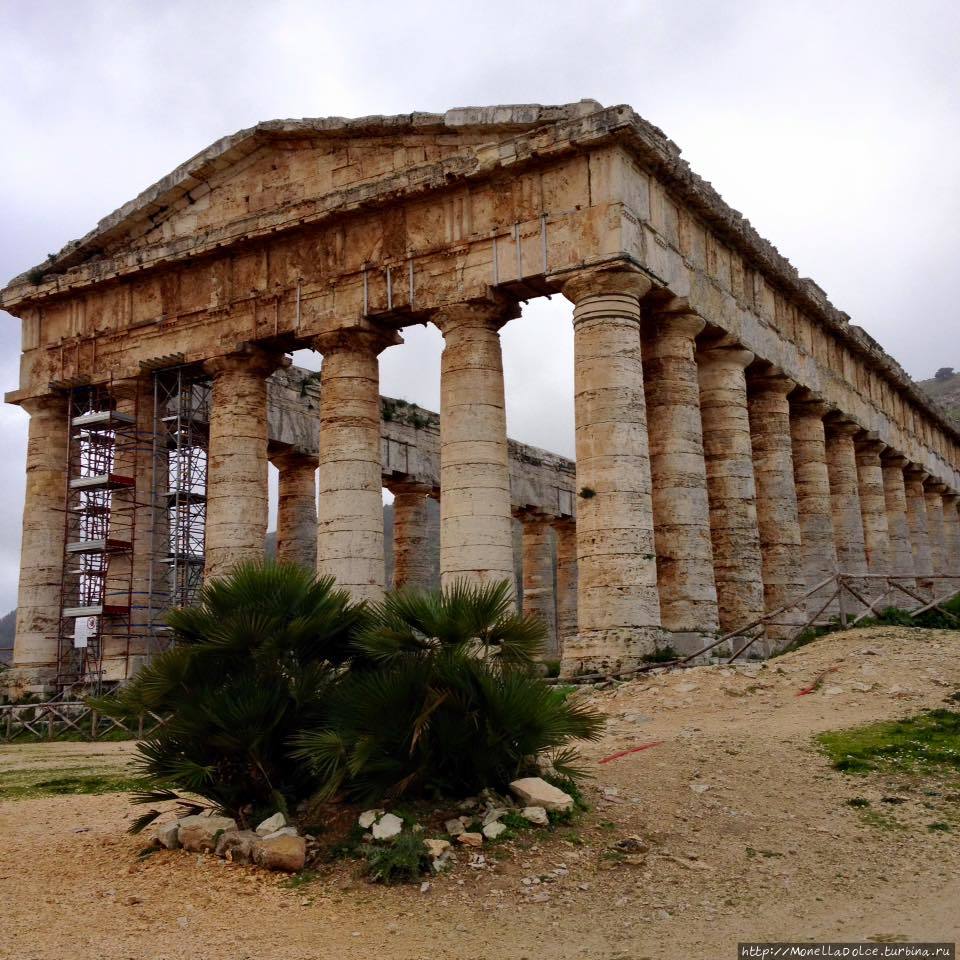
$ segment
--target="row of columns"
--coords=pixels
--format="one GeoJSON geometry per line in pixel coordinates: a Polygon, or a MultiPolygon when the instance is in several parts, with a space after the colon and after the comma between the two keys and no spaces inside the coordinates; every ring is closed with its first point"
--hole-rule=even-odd
{"type": "MultiPolygon", "coordinates": [[[[651,302],[652,282],[637,270],[595,270],[576,272],[561,287],[574,306],[577,522],[527,522],[524,529],[525,610],[556,619],[568,669],[612,668],[643,656],[666,636],[683,646],[784,608],[767,630],[767,644],[776,645],[811,607],[790,602],[833,574],[893,573],[912,581],[960,570],[958,498],[787,378],[729,338],[715,336],[682,301],[651,302]],[[548,570],[548,545],[556,552],[559,605],[551,595],[554,573],[548,570]]],[[[291,453],[274,457],[281,475],[278,555],[332,576],[358,599],[379,600],[384,590],[378,355],[400,337],[365,324],[318,338],[313,345],[322,353],[319,444],[320,492],[314,500],[314,463],[291,453]]],[[[513,544],[500,327],[517,312],[514,304],[493,300],[447,306],[431,315],[445,338],[441,366],[440,569],[443,586],[463,577],[476,581],[514,580],[513,544]]],[[[239,560],[260,556],[267,523],[266,378],[283,358],[255,349],[208,363],[214,381],[208,466],[206,576],[220,576],[239,560]]],[[[33,401],[17,655],[57,617],[51,582],[59,583],[62,540],[53,535],[62,492],[64,416],[48,402],[33,401]]],[[[426,489],[396,490],[398,582],[418,582],[425,574],[426,489]]]]}

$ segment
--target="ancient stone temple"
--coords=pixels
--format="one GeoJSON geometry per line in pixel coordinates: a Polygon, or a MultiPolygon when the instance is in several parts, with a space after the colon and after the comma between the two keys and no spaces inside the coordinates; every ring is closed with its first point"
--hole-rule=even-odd
{"type": "Polygon", "coordinates": [[[439,578],[515,582],[514,522],[522,521],[522,607],[548,619],[567,671],[628,666],[666,642],[681,649],[781,610],[764,628],[767,652],[821,599],[814,588],[838,572],[857,578],[893,577],[919,591],[960,572],[960,433],[890,357],[688,168],[674,143],[626,107],[585,101],[560,107],[502,106],[403,116],[266,122],[219,140],[2,291],[0,306],[22,320],[21,381],[6,398],[31,414],[14,676],[25,687],[122,678],[166,642],[161,613],[240,560],[263,555],[269,460],[279,469],[278,554],[333,576],[357,597],[376,601],[385,590],[382,486],[394,491],[396,584],[425,582],[432,499],[439,499],[439,578]],[[500,329],[521,318],[520,303],[559,292],[574,305],[576,465],[507,439],[500,329]],[[433,322],[444,336],[439,420],[379,397],[378,357],[402,348],[404,326],[433,322]],[[287,353],[307,348],[323,355],[318,391],[289,369],[287,353]]]}

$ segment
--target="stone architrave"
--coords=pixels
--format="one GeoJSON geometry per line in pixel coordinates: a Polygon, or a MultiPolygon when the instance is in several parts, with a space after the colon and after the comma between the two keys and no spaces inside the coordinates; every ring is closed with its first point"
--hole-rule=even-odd
{"type": "Polygon", "coordinates": [[[703,319],[679,304],[653,314],[643,325],[643,369],[648,426],[654,526],[661,619],[663,628],[677,634],[673,642],[676,649],[699,648],[704,636],[716,633],[719,623],[714,571],[695,339],[705,326],[703,319]]]}
{"type": "Polygon", "coordinates": [[[393,546],[394,568],[393,588],[398,589],[405,588],[428,589],[432,586],[434,578],[433,555],[429,509],[431,489],[424,484],[408,483],[390,484],[389,488],[394,495],[393,512],[393,546]]]}
{"type": "Polygon", "coordinates": [[[515,577],[509,471],[500,327],[519,312],[514,304],[497,301],[454,304],[437,310],[430,316],[445,338],[441,362],[440,461],[441,485],[441,539],[440,556],[441,584],[445,589],[461,578],[476,583],[507,582],[514,593],[515,577]]]}
{"type": "Polygon", "coordinates": [[[701,350],[698,355],[700,396],[708,487],[715,578],[719,605],[720,629],[725,632],[736,630],[763,616],[765,611],[760,540],[757,515],[756,494],[745,370],[754,357],[751,352],[735,345],[718,345],[701,350]]]}
{"type": "Polygon", "coordinates": [[[661,636],[652,507],[649,450],[640,338],[640,298],[652,288],[652,282],[639,272],[624,270],[587,270],[571,275],[563,285],[563,294],[574,303],[574,346],[576,465],[577,474],[578,630],[576,640],[565,645],[563,671],[610,669],[635,664],[641,655],[652,652],[661,636]]]}
{"type": "Polygon", "coordinates": [[[544,655],[549,658],[555,658],[559,651],[557,628],[557,609],[554,576],[554,540],[552,524],[555,519],[539,513],[526,513],[520,516],[522,527],[522,610],[525,615],[538,617],[546,624],[547,634],[544,655]]]}
{"type": "Polygon", "coordinates": [[[317,517],[317,458],[292,449],[288,449],[272,454],[270,458],[278,472],[278,501],[276,557],[279,562],[295,564],[311,571],[316,569],[317,517]]]}
{"type": "Polygon", "coordinates": [[[379,353],[402,340],[396,332],[382,327],[360,326],[338,330],[314,339],[314,346],[323,356],[320,378],[319,481],[316,566],[318,574],[333,576],[338,586],[349,591],[354,600],[377,602],[383,598],[385,582],[382,476],[380,430],[379,353]]]}
{"type": "MultiPolygon", "coordinates": [[[[904,469],[908,463],[906,458],[888,449],[882,456],[882,470],[887,521],[891,578],[913,592],[916,588],[914,558],[911,539],[904,474],[904,469]]],[[[904,593],[896,589],[891,594],[892,606],[910,608],[917,602],[904,593]]]]}
{"type": "Polygon", "coordinates": [[[786,607],[774,616],[765,628],[768,653],[787,644],[802,627],[806,618],[806,602],[800,599],[807,590],[801,556],[801,534],[794,471],[788,394],[797,386],[792,380],[773,370],[750,372],[748,379],[748,401],[757,502],[756,508],[761,548],[765,609],[768,614],[786,607]]]}
{"type": "Polygon", "coordinates": [[[283,363],[283,356],[255,348],[208,361],[204,368],[213,376],[207,475],[207,507],[205,531],[205,580],[222,577],[237,563],[262,559],[268,519],[268,442],[266,400],[266,377],[283,363]]]}
{"type": "MultiPolygon", "coordinates": [[[[801,555],[808,591],[837,574],[838,564],[833,527],[831,490],[827,462],[824,417],[830,408],[818,399],[803,390],[791,395],[791,432],[795,483],[801,536],[801,555]]],[[[810,614],[816,614],[836,589],[836,584],[829,583],[808,598],[807,607],[810,614]]]]}
{"type": "Polygon", "coordinates": [[[25,689],[39,691],[56,678],[58,662],[61,590],[63,571],[65,529],[63,511],[66,500],[69,424],[68,398],[63,394],[55,393],[22,401],[21,405],[30,416],[28,429],[25,502],[23,518],[19,583],[13,656],[13,676],[4,677],[25,689]]]}

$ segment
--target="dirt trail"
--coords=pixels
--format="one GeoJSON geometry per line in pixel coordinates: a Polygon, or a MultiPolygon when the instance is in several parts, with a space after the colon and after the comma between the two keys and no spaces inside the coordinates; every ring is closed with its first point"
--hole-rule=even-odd
{"type": "MultiPolygon", "coordinates": [[[[505,857],[476,870],[463,863],[421,893],[415,887],[381,888],[357,880],[352,864],[337,864],[309,885],[291,889],[278,878],[207,857],[165,852],[138,861],[143,841],[123,835],[126,820],[136,812],[122,795],[49,797],[0,803],[0,957],[183,960],[347,958],[492,960],[530,958],[595,958],[627,960],[734,957],[737,940],[867,939],[956,940],[960,931],[960,807],[949,783],[927,795],[913,784],[873,775],[854,778],[833,771],[811,741],[813,734],[939,706],[960,687],[957,633],[884,628],[838,634],[762,666],[708,667],[652,677],[586,695],[611,717],[606,737],[586,751],[593,761],[658,740],[659,745],[600,765],[588,792],[593,808],[581,824],[536,836],[528,850],[514,842],[505,857]],[[624,861],[610,846],[630,834],[644,838],[651,850],[624,861]],[[797,697],[823,671],[835,666],[815,692],[797,697]],[[953,832],[930,831],[930,822],[947,820],[953,832]],[[871,801],[865,810],[846,804],[858,795],[871,801]]],[[[0,747],[0,770],[46,762],[59,769],[74,763],[121,768],[132,752],[129,744],[0,747]]]]}

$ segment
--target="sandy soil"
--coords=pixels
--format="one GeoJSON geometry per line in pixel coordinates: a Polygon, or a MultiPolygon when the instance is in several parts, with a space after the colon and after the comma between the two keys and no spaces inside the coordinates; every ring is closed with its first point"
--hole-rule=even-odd
{"type": "MultiPolygon", "coordinates": [[[[0,956],[14,958],[132,958],[210,960],[321,958],[469,958],[473,960],[536,958],[733,958],[738,940],[956,940],[960,931],[960,799],[956,784],[834,773],[811,740],[815,732],[905,715],[944,703],[960,686],[957,633],[886,628],[835,635],[763,666],[708,667],[657,676],[586,694],[612,718],[605,739],[586,751],[593,761],[646,743],[662,743],[594,767],[598,779],[587,789],[593,808],[580,824],[538,835],[525,850],[517,843],[480,869],[463,863],[422,892],[416,887],[382,888],[359,880],[351,863],[336,864],[311,884],[292,889],[279,878],[203,856],[166,851],[138,861],[143,842],[122,832],[135,811],[122,795],[52,797],[0,802],[0,956]],[[641,836],[651,849],[623,860],[610,846],[630,834],[641,836]],[[824,669],[836,666],[816,692],[797,697],[824,669]],[[856,810],[845,802],[860,795],[872,803],[856,810]],[[930,822],[949,822],[953,832],[930,831],[930,822]]],[[[0,747],[0,769],[36,764],[121,767],[130,760],[130,744],[0,747]]]]}

